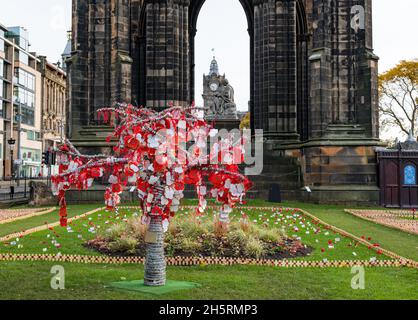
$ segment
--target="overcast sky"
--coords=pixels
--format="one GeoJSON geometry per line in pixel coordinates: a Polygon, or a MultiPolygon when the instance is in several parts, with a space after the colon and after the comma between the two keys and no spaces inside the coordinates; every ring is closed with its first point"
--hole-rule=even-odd
{"type": "MultiPolygon", "coordinates": [[[[221,73],[225,73],[230,82],[235,89],[235,99],[240,110],[247,110],[249,97],[249,39],[247,31],[247,24],[244,12],[238,0],[207,0],[202,9],[198,22],[198,29],[196,41],[196,102],[201,106],[202,78],[204,73],[208,73],[212,55],[211,49],[215,47],[215,53],[218,60],[221,73]]],[[[0,0],[0,23],[7,26],[22,25],[28,29],[32,46],[31,50],[47,56],[52,63],[58,61],[66,43],[66,31],[71,27],[71,0],[0,0]]],[[[380,71],[385,71],[403,59],[418,58],[418,44],[416,33],[418,29],[418,0],[373,0],[374,12],[374,46],[376,54],[380,57],[380,71]]]]}

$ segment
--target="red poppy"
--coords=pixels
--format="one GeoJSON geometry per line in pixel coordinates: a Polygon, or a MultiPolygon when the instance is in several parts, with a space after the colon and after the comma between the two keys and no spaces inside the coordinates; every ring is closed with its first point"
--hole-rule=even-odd
{"type": "Polygon", "coordinates": [[[163,212],[162,211],[160,207],[156,206],[152,209],[152,214],[155,215],[162,215],[163,212]]]}
{"type": "Polygon", "coordinates": [[[101,170],[102,169],[95,167],[91,169],[90,174],[92,178],[97,178],[101,177],[101,170]]]}
{"type": "Polygon", "coordinates": [[[119,184],[113,184],[112,187],[112,192],[115,193],[121,193],[123,190],[121,185],[119,184]]]}
{"type": "Polygon", "coordinates": [[[125,145],[127,148],[135,150],[138,149],[139,145],[139,141],[135,138],[137,137],[130,136],[126,136],[128,137],[125,137],[125,145]]]}

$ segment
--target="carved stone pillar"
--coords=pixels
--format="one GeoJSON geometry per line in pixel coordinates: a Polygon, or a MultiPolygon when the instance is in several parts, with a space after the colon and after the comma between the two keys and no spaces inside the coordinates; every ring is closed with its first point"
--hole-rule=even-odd
{"type": "Polygon", "coordinates": [[[313,23],[313,48],[310,58],[311,104],[310,103],[311,133],[310,138],[320,138],[330,134],[346,134],[352,126],[360,125],[362,130],[355,128],[353,138],[361,134],[363,138],[377,138],[377,57],[373,54],[371,34],[371,0],[353,1],[314,0],[313,23]]]}
{"type": "Polygon", "coordinates": [[[146,4],[146,12],[145,17],[146,21],[144,39],[146,41],[145,70],[146,75],[145,88],[145,98],[146,106],[152,108],[163,108],[170,104],[186,106],[190,104],[190,67],[189,44],[189,17],[188,12],[189,4],[189,0],[179,0],[163,1],[153,0],[146,4]]]}
{"type": "Polygon", "coordinates": [[[263,129],[265,137],[274,140],[290,142],[298,140],[299,136],[297,132],[296,97],[296,6],[295,0],[254,0],[254,7],[254,88],[254,123],[255,129],[263,129]]]}

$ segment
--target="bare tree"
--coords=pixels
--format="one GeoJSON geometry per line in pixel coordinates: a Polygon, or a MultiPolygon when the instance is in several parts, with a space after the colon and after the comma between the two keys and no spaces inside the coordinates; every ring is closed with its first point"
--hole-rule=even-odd
{"type": "Polygon", "coordinates": [[[380,98],[379,109],[382,129],[387,130],[393,128],[397,128],[406,134],[412,132],[414,136],[417,132],[418,122],[418,60],[401,61],[397,66],[379,76],[379,88],[380,98]]]}

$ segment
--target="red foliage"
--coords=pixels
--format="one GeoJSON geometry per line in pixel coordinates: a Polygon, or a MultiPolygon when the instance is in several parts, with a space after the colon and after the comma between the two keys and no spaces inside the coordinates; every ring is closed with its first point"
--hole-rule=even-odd
{"type": "Polygon", "coordinates": [[[237,165],[243,160],[243,139],[231,136],[216,143],[210,151],[207,146],[209,137],[213,137],[214,129],[203,120],[203,110],[193,107],[189,108],[173,107],[159,113],[145,108],[137,108],[130,105],[119,105],[118,107],[99,110],[99,117],[108,122],[112,119],[119,121],[112,136],[108,137],[106,141],[118,141],[115,147],[113,156],[99,155],[88,156],[80,154],[76,148],[68,141],[60,147],[59,159],[59,174],[53,178],[53,191],[58,197],[61,207],[60,211],[61,225],[67,226],[65,191],[75,187],[81,190],[91,188],[94,180],[108,174],[110,186],[105,193],[105,201],[107,209],[114,209],[120,202],[120,194],[129,186],[131,192],[138,192],[145,218],[148,222],[150,216],[162,216],[164,220],[169,220],[178,210],[186,184],[195,186],[199,199],[199,211],[204,212],[206,205],[205,196],[210,195],[223,204],[220,219],[226,221],[234,204],[242,202],[246,192],[251,186],[250,181],[240,173],[237,165]],[[210,164],[210,159],[222,159],[225,163],[210,164]],[[207,192],[206,181],[211,182],[211,190],[207,192]],[[193,149],[188,147],[194,143],[193,149]]]}

